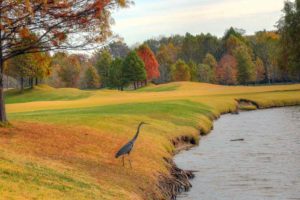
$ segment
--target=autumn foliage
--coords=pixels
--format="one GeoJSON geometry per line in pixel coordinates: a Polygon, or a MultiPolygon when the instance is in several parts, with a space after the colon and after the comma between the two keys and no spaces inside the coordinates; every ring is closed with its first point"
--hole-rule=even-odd
{"type": "Polygon", "coordinates": [[[1,45],[0,52],[0,122],[7,122],[4,104],[3,87],[3,76],[4,62],[19,55],[31,53],[43,52],[60,49],[88,49],[97,47],[97,43],[102,43],[112,36],[110,26],[113,20],[111,18],[111,11],[115,8],[128,6],[128,0],[65,0],[61,1],[45,0],[5,0],[0,2],[0,41],[1,45]]]}
{"type": "Polygon", "coordinates": [[[150,81],[154,79],[155,79],[159,78],[160,74],[159,69],[159,65],[154,54],[151,50],[147,45],[141,45],[137,51],[138,56],[142,59],[145,65],[146,70],[147,74],[147,80],[150,81]]]}
{"type": "Polygon", "coordinates": [[[189,66],[182,60],[178,60],[174,65],[173,64],[171,68],[172,80],[175,81],[189,81],[191,80],[191,76],[189,66]]]}
{"type": "Polygon", "coordinates": [[[217,68],[216,69],[216,78],[219,83],[224,84],[232,85],[237,83],[237,62],[234,56],[227,54],[223,56],[220,61],[217,68]]]}

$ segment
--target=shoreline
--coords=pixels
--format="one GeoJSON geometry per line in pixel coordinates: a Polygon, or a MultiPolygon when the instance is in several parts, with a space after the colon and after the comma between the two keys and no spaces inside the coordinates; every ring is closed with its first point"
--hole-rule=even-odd
{"type": "MultiPolygon", "coordinates": [[[[200,135],[206,135],[213,127],[213,121],[219,118],[223,114],[230,113],[235,114],[237,104],[236,99],[243,98],[253,100],[260,103],[261,107],[272,107],[276,102],[276,106],[300,104],[300,85],[290,86],[244,87],[245,86],[231,87],[201,83],[183,82],[185,83],[171,83],[167,86],[156,88],[156,91],[164,90],[164,92],[154,92],[120,93],[116,91],[98,91],[92,92],[93,98],[86,97],[78,100],[60,101],[53,99],[46,100],[30,93],[17,98],[31,102],[26,103],[8,104],[9,117],[15,126],[9,129],[3,129],[0,140],[2,152],[1,156],[7,160],[2,162],[2,169],[8,168],[10,175],[16,177],[17,182],[10,178],[3,180],[4,186],[1,191],[5,196],[17,198],[19,194],[26,192],[32,198],[38,195],[43,198],[48,199],[50,194],[56,199],[60,199],[64,196],[77,199],[90,199],[102,197],[108,199],[140,199],[167,200],[173,198],[179,193],[191,187],[188,182],[192,175],[177,168],[172,161],[173,155],[197,145],[200,135]],[[115,153],[123,143],[129,139],[137,122],[142,120],[150,123],[155,126],[150,126],[145,129],[132,157],[134,161],[134,171],[129,167],[122,167],[120,160],[112,159],[115,153]],[[69,185],[70,190],[66,191],[53,188],[46,184],[40,184],[28,178],[24,180],[15,169],[16,165],[25,174],[31,177],[37,177],[37,181],[45,183],[50,180],[57,186],[69,185]],[[165,91],[166,88],[173,87],[178,86],[175,91],[165,91]],[[41,166],[46,176],[39,176],[41,166]],[[88,187],[79,187],[78,182],[82,182],[88,187]],[[75,181],[68,182],[64,177],[70,178],[75,181]],[[11,187],[17,188],[12,192],[11,187]]],[[[64,90],[56,89],[49,91],[45,90],[45,96],[53,97],[52,91],[57,95],[66,94],[64,90]]],[[[191,166],[183,169],[196,169],[191,166]]]]}
{"type": "MultiPolygon", "coordinates": [[[[195,141],[194,138],[190,138],[183,135],[183,136],[176,138],[171,141],[175,148],[171,159],[164,158],[169,165],[171,166],[169,171],[171,178],[166,175],[159,175],[158,186],[161,192],[166,199],[175,200],[180,193],[184,192],[188,192],[192,185],[189,181],[195,177],[193,170],[185,170],[181,169],[175,164],[174,160],[174,156],[178,154],[184,150],[188,150],[199,145],[198,142],[202,139],[199,136],[199,141],[195,141]]],[[[244,112],[257,110],[278,108],[283,107],[287,107],[298,106],[300,105],[299,101],[291,104],[284,104],[284,102],[280,102],[282,103],[264,107],[257,102],[252,100],[244,99],[235,99],[237,105],[235,110],[222,113],[212,119],[212,123],[223,115],[228,114],[239,114],[240,110],[244,112]],[[255,109],[243,109],[241,105],[245,103],[251,106],[255,106],[255,109]]],[[[210,134],[213,129],[213,125],[208,132],[203,132],[200,128],[199,133],[200,136],[204,136],[210,134]]],[[[159,198],[153,198],[156,199],[161,199],[159,198]]]]}

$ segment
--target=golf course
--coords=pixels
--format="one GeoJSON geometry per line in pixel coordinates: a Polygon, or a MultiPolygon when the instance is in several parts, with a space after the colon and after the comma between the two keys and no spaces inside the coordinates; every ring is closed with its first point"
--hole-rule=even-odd
{"type": "Polygon", "coordinates": [[[3,199],[62,199],[66,200],[83,199],[89,200],[94,199],[116,200],[133,199],[165,199],[166,195],[159,185],[164,177],[170,176],[171,163],[167,161],[172,159],[176,148],[185,143],[197,144],[201,136],[209,133],[213,125],[213,121],[223,114],[236,112],[239,99],[251,103],[244,108],[265,108],[300,105],[300,84],[288,85],[258,86],[223,86],[204,83],[182,82],[175,82],[166,84],[147,86],[135,91],[99,90],[57,89],[44,85],[40,85],[20,93],[14,90],[9,90],[5,92],[6,106],[10,127],[0,129],[0,194],[3,199]],[[115,153],[134,136],[137,126],[142,120],[150,125],[144,125],[130,155],[132,165],[131,169],[126,156],[124,168],[121,159],[115,159],[115,153]]]}

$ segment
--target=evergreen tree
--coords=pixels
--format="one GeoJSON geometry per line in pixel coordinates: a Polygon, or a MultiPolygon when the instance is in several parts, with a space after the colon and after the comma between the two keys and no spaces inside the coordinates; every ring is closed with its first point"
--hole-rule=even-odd
{"type": "Polygon", "coordinates": [[[98,71],[100,77],[102,82],[102,87],[107,87],[109,83],[108,77],[109,75],[109,69],[111,65],[112,61],[112,57],[109,51],[107,50],[103,50],[98,57],[98,59],[95,66],[98,71]]]}
{"type": "Polygon", "coordinates": [[[146,80],[146,73],[145,66],[142,60],[140,59],[135,51],[131,51],[125,59],[123,63],[122,70],[123,78],[122,82],[123,80],[124,85],[129,85],[127,84],[133,83],[134,87],[134,89],[137,89],[139,83],[146,80]]]}
{"type": "Polygon", "coordinates": [[[109,86],[113,88],[116,88],[120,90],[123,90],[123,75],[122,70],[123,60],[118,58],[117,58],[112,62],[109,72],[109,86]]]}

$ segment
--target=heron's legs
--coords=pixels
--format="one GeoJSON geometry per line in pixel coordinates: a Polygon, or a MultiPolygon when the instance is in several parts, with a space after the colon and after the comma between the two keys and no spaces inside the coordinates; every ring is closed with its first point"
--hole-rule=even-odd
{"type": "Polygon", "coordinates": [[[130,154],[128,154],[128,158],[130,165],[131,169],[132,168],[130,156],[130,154]]]}
{"type": "Polygon", "coordinates": [[[124,163],[124,156],[122,156],[123,166],[124,167],[125,166],[124,163]]]}

